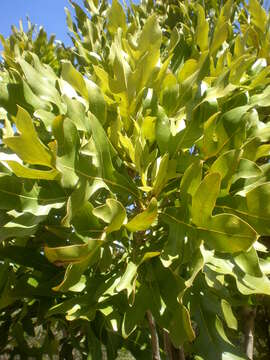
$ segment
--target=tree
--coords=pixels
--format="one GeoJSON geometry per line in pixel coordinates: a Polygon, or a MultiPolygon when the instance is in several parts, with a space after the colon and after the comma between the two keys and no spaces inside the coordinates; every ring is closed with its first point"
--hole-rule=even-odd
{"type": "Polygon", "coordinates": [[[10,39],[1,39],[4,48],[0,76],[0,117],[1,121],[0,168],[0,259],[0,307],[1,353],[41,358],[45,354],[69,358],[102,359],[104,348],[109,359],[115,359],[120,348],[128,349],[136,359],[200,359],[215,360],[267,359],[270,351],[269,308],[270,283],[269,279],[270,189],[269,155],[270,57],[269,17],[257,0],[244,1],[161,1],[143,0],[141,4],[122,7],[117,1],[84,0],[84,9],[71,0],[76,19],[67,11],[67,22],[73,46],[69,49],[48,39],[44,29],[35,37],[31,23],[28,31],[14,29],[10,39]]]}

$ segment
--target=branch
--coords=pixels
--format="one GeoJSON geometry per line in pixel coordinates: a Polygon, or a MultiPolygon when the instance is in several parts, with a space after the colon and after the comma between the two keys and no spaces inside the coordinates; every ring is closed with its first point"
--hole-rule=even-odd
{"type": "Polygon", "coordinates": [[[156,327],[155,321],[151,312],[149,310],[146,312],[147,316],[150,330],[151,335],[152,351],[152,359],[155,360],[161,360],[160,356],[159,347],[159,341],[157,332],[156,327]]]}
{"type": "Polygon", "coordinates": [[[256,308],[253,309],[249,307],[245,307],[244,309],[245,321],[244,328],[245,340],[244,342],[245,346],[245,350],[247,357],[251,360],[253,360],[254,340],[254,329],[256,313],[256,308]]]}
{"type": "Polygon", "coordinates": [[[185,360],[185,356],[183,347],[180,347],[178,351],[179,353],[179,360],[185,360]]]}
{"type": "Polygon", "coordinates": [[[164,344],[164,349],[168,360],[173,360],[173,356],[171,342],[167,331],[163,330],[164,344]]]}
{"type": "Polygon", "coordinates": [[[174,347],[170,339],[167,331],[163,330],[164,336],[164,349],[168,360],[185,360],[185,356],[183,347],[177,348],[174,347]]]}

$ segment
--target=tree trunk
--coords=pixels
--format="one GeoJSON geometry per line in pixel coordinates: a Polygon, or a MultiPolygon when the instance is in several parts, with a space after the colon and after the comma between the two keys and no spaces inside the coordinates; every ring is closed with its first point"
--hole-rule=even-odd
{"type": "Polygon", "coordinates": [[[245,344],[244,342],[245,348],[245,352],[247,356],[250,360],[253,360],[254,340],[254,329],[256,313],[256,308],[245,307],[244,310],[244,324],[245,344]]]}
{"type": "Polygon", "coordinates": [[[152,351],[152,359],[155,360],[161,360],[160,356],[159,345],[159,340],[155,323],[155,321],[151,312],[148,310],[146,314],[147,314],[148,321],[151,335],[152,351]]]}

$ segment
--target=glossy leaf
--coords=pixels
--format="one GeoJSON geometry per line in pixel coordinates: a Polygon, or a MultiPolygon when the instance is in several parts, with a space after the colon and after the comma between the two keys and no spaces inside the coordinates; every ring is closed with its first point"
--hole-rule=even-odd
{"type": "Polygon", "coordinates": [[[133,232],[136,231],[144,231],[150,228],[150,226],[154,223],[157,218],[157,200],[154,198],[152,198],[146,210],[145,210],[134,217],[125,225],[128,230],[133,232]]]}
{"type": "Polygon", "coordinates": [[[193,223],[199,226],[202,225],[207,224],[207,222],[211,216],[215,205],[216,199],[219,193],[220,183],[220,175],[217,173],[213,173],[206,176],[200,184],[195,193],[192,199],[192,219],[193,223]]]}
{"type": "Polygon", "coordinates": [[[5,144],[21,157],[21,159],[30,164],[41,165],[53,167],[54,161],[52,153],[45,146],[39,139],[34,127],[33,122],[29,114],[23,109],[19,107],[16,117],[14,120],[17,128],[20,133],[20,136],[13,137],[9,137],[4,139],[5,144]]]}
{"type": "Polygon", "coordinates": [[[78,177],[75,172],[75,166],[78,154],[77,155],[76,151],[79,147],[79,139],[77,131],[75,126],[70,119],[59,116],[54,119],[52,127],[53,128],[53,132],[57,142],[57,151],[56,168],[62,173],[61,181],[64,187],[70,187],[75,186],[78,180],[78,177]]]}
{"type": "Polygon", "coordinates": [[[198,46],[199,46],[201,51],[207,50],[208,48],[208,37],[209,27],[208,23],[205,18],[205,15],[204,10],[202,6],[198,4],[197,7],[197,12],[198,16],[196,32],[196,42],[198,46]]]}
{"type": "Polygon", "coordinates": [[[118,0],[113,0],[112,3],[112,5],[109,12],[108,19],[108,30],[113,34],[115,34],[120,26],[124,32],[126,29],[126,17],[122,7],[119,3],[118,0]]]}
{"type": "Polygon", "coordinates": [[[110,224],[106,227],[106,232],[108,233],[119,230],[126,218],[126,213],[125,209],[121,203],[114,199],[106,199],[106,204],[93,209],[93,214],[97,217],[101,219],[105,222],[110,224]]]}

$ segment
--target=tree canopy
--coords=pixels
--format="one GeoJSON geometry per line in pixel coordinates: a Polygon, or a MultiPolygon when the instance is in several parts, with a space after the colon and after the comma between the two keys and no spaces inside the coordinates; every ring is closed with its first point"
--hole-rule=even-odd
{"type": "Polygon", "coordinates": [[[37,33],[30,21],[27,30],[14,28],[10,38],[1,38],[3,49],[0,71],[0,354],[41,359],[43,355],[93,360],[103,359],[105,350],[109,360],[116,359],[119,349],[125,348],[137,359],[237,360],[250,359],[268,360],[270,349],[270,280],[269,236],[270,232],[270,29],[270,17],[258,1],[184,0],[144,0],[138,5],[123,6],[116,0],[84,0],[83,8],[71,0],[75,17],[66,8],[67,24],[73,46],[57,43],[41,28],[37,33]]]}

